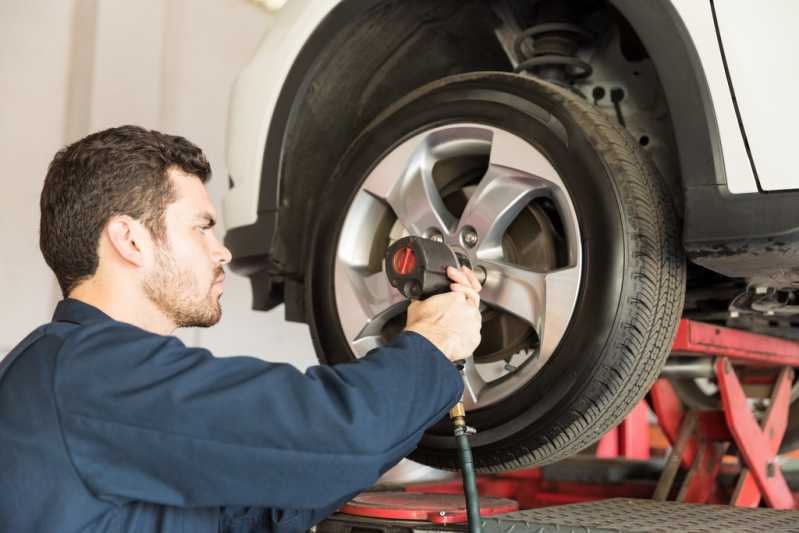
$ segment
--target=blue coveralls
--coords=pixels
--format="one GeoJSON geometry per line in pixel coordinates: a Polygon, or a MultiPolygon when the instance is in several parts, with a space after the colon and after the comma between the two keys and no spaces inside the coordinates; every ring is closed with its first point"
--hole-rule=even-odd
{"type": "Polygon", "coordinates": [[[187,347],[174,336],[160,336],[112,319],[98,309],[73,299],[64,299],[57,307],[52,322],[36,329],[0,362],[0,533],[140,532],[201,533],[227,532],[302,531],[324,518],[349,497],[373,484],[379,475],[413,450],[425,429],[443,416],[462,394],[462,383],[453,365],[424,337],[408,331],[355,363],[312,367],[303,374],[290,365],[268,363],[253,357],[214,358],[207,350],[187,347]]]}

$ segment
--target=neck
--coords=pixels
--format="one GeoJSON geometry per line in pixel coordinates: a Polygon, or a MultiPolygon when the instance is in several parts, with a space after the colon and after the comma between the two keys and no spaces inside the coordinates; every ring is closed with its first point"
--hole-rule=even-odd
{"type": "Polygon", "coordinates": [[[116,321],[128,323],[155,334],[164,335],[171,335],[176,328],[175,323],[171,320],[139,289],[133,287],[116,285],[111,287],[96,277],[82,283],[70,292],[69,298],[75,299],[96,307],[116,321]]]}

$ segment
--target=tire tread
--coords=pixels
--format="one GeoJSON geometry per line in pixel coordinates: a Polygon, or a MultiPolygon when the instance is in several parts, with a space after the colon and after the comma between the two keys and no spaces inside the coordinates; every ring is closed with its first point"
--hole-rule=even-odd
{"type": "Polygon", "coordinates": [[[680,225],[665,182],[649,157],[626,130],[610,122],[606,116],[566,89],[538,80],[531,80],[540,90],[549,91],[557,95],[566,111],[579,123],[609,169],[622,207],[625,211],[625,238],[632,251],[623,294],[629,304],[621,307],[616,326],[594,377],[600,393],[582,398],[590,403],[590,408],[583,412],[573,407],[568,411],[579,414],[564,428],[549,432],[558,434],[553,438],[547,435],[542,446],[517,453],[507,449],[491,457],[483,457],[477,468],[484,472],[497,472],[556,462],[587,448],[623,420],[632,407],[647,393],[669,353],[683,307],[686,267],[680,236],[680,225]],[[615,355],[617,359],[607,360],[615,355]]]}

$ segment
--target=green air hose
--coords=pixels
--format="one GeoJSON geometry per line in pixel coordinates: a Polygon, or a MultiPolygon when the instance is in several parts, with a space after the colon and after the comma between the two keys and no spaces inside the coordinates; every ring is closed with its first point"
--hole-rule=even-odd
{"type": "Polygon", "coordinates": [[[454,426],[454,434],[457,443],[465,496],[469,529],[469,533],[481,533],[480,506],[476,483],[476,478],[471,450],[468,438],[470,430],[465,422],[465,410],[461,401],[449,412],[454,426]]]}

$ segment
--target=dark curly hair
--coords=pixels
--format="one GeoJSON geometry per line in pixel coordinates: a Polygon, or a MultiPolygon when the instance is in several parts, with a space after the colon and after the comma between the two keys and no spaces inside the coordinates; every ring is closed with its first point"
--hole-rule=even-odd
{"type": "Polygon", "coordinates": [[[50,163],[40,198],[40,248],[47,263],[54,272],[65,297],[81,282],[95,274],[98,264],[98,243],[101,232],[112,215],[127,215],[142,222],[156,240],[163,241],[165,234],[164,218],[166,207],[175,200],[175,191],[167,172],[172,166],[196,176],[204,183],[210,179],[211,168],[201,149],[183,137],[170,135],[136,126],[126,125],[94,133],[60,150],[50,163]]]}

